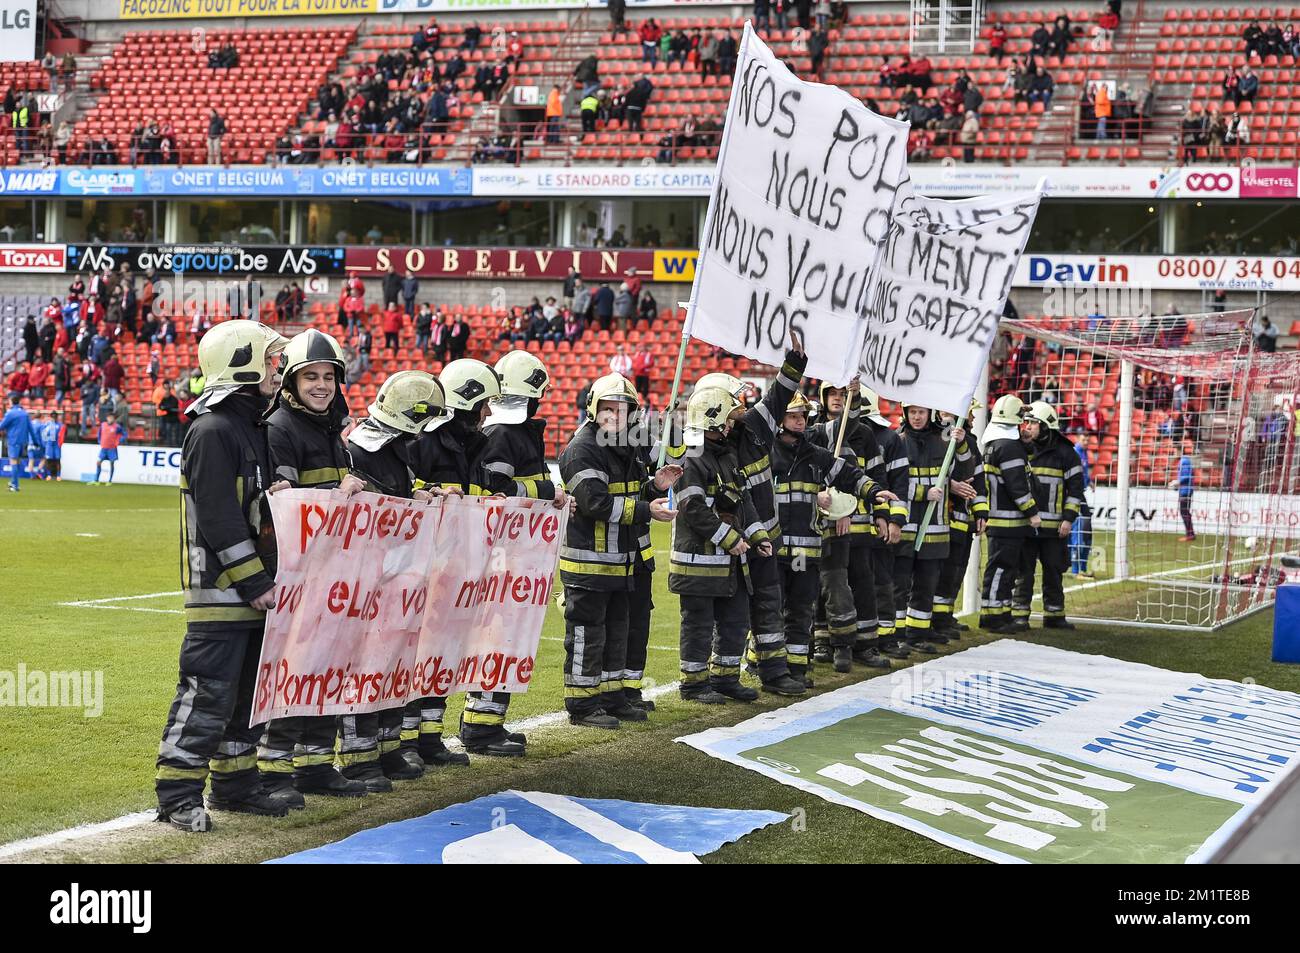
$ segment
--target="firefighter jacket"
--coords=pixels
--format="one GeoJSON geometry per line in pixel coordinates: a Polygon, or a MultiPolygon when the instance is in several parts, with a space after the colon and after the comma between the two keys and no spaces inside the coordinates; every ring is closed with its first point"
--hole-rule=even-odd
{"type": "Polygon", "coordinates": [[[850,458],[834,456],[830,450],[802,436],[790,445],[779,436],[774,445],[772,463],[776,498],[782,531],[781,546],[777,554],[784,559],[803,558],[807,560],[819,560],[821,552],[821,519],[817,507],[817,494],[828,486],[855,496],[864,504],[858,509],[869,513],[874,504],[879,487],[850,458]]]}
{"type": "MultiPolygon", "coordinates": [[[[669,590],[677,594],[722,597],[734,595],[737,577],[733,569],[738,560],[747,580],[747,566],[742,558],[733,556],[727,551],[743,539],[754,545],[771,539],[752,502],[732,441],[706,439],[698,451],[685,457],[683,475],[676,489],[677,516],[674,521],[670,561],[669,590]]],[[[770,474],[770,463],[764,466],[770,474]]]]}
{"type": "Polygon", "coordinates": [[[198,631],[262,626],[266,615],[249,604],[274,586],[274,533],[263,493],[274,481],[264,419],[265,399],[241,390],[231,394],[198,416],[184,437],[180,478],[182,534],[181,574],[187,624],[198,631]]]}

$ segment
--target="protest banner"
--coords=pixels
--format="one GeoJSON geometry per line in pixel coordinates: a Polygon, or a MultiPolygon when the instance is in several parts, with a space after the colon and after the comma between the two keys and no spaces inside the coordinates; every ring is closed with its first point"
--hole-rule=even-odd
{"type": "Polygon", "coordinates": [[[413,699],[471,690],[525,692],[531,681],[540,633],[549,601],[567,513],[547,501],[454,496],[424,503],[363,492],[346,500],[325,490],[288,489],[269,496],[278,548],[274,609],[268,612],[251,723],[298,715],[354,714],[393,708],[413,699]]]}
{"type": "Polygon", "coordinates": [[[878,116],[842,89],[798,80],[746,24],[695,274],[685,333],[731,351],[779,367],[792,329],[801,333],[809,359],[807,375],[844,384],[855,372],[861,321],[879,253],[887,237],[899,188],[906,178],[906,124],[878,116]]]}
{"type": "Polygon", "coordinates": [[[999,324],[1020,257],[1035,220],[1041,194],[1030,192],[955,201],[928,198],[914,193],[910,181],[904,184],[869,296],[859,370],[862,382],[889,399],[946,411],[965,418],[999,324]]]}

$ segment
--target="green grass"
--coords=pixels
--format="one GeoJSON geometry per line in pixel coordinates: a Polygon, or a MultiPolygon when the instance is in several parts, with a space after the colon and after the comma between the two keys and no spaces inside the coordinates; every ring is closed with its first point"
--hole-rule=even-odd
{"type": "MultiPolygon", "coordinates": [[[[0,534],[6,554],[0,566],[0,669],[103,670],[105,711],[95,719],[66,708],[0,708],[0,843],[152,807],[153,760],[173,692],[183,621],[179,614],[65,606],[60,603],[175,591],[178,587],[176,489],[26,483],[22,494],[0,496],[0,534]]],[[[965,862],[972,859],[912,833],[787,787],[672,742],[679,735],[739,721],[780,704],[766,695],[756,705],[703,708],[666,696],[649,723],[606,732],[559,726],[536,733],[522,762],[476,759],[470,769],[436,772],[387,796],[344,802],[311,799],[309,809],[277,822],[218,815],[220,829],[211,837],[185,837],[153,824],[94,842],[83,841],[42,853],[42,859],[253,861],[325,843],[361,829],[509,788],[704,806],[801,811],[801,823],[771,827],[710,855],[710,860],[736,862],[781,861],[965,862]]],[[[1022,639],[1232,680],[1247,677],[1270,687],[1300,691],[1300,669],[1270,663],[1271,615],[1268,611],[1211,635],[1101,627],[1047,636],[1037,629],[1022,639]]],[[[512,703],[511,720],[561,709],[562,620],[554,609],[548,615],[533,688],[512,703]]],[[[666,592],[666,571],[658,574],[648,674],[660,684],[676,679],[677,600],[666,592]]],[[[115,605],[167,610],[179,609],[179,598],[163,597],[115,605]]],[[[821,666],[817,689],[841,687],[865,675],[830,676],[821,666]]],[[[953,648],[967,648],[991,639],[969,636],[953,648]]],[[[662,553],[668,536],[657,526],[656,543],[662,553]]],[[[459,706],[454,698],[447,723],[456,724],[459,706]]]]}

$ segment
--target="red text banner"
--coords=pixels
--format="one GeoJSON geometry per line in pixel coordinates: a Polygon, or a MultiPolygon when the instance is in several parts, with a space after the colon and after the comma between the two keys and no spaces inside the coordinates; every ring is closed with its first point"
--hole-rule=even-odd
{"type": "Polygon", "coordinates": [[[425,503],[364,493],[346,499],[330,491],[289,489],[270,496],[279,552],[274,608],[268,612],[251,723],[298,715],[356,714],[398,707],[413,699],[473,690],[525,692],[531,682],[542,625],[550,598],[567,513],[544,501],[479,497],[451,498],[425,503]]]}

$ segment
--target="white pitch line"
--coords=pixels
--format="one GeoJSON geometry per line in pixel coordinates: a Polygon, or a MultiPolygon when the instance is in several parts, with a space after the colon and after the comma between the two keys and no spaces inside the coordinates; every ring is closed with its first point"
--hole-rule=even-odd
{"type": "Polygon", "coordinates": [[[43,849],[103,834],[131,828],[153,821],[156,817],[156,811],[146,811],[127,814],[109,821],[80,825],[68,829],[12,842],[0,846],[0,859],[14,856],[29,851],[43,849]]]}
{"type": "Polygon", "coordinates": [[[92,599],[58,603],[61,607],[70,607],[103,610],[130,611],[164,614],[183,614],[183,610],[177,609],[166,609],[117,605],[113,603],[168,597],[180,597],[183,593],[179,591],[170,591],[129,596],[113,597],[102,599],[92,599]]]}
{"type": "MultiPolygon", "coordinates": [[[[1147,581],[1160,577],[1175,575],[1179,573],[1198,571],[1222,566],[1222,560],[1215,561],[1192,566],[1181,566],[1166,570],[1129,577],[1125,579],[1108,579],[1085,583],[1080,583],[1064,587],[1063,591],[1067,593],[1121,583],[1127,583],[1147,581]]],[[[1263,554],[1250,557],[1240,557],[1230,561],[1229,565],[1255,562],[1275,556],[1277,554],[1263,554]]],[[[1188,580],[1189,583],[1196,580],[1188,580]]]]}

